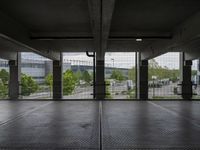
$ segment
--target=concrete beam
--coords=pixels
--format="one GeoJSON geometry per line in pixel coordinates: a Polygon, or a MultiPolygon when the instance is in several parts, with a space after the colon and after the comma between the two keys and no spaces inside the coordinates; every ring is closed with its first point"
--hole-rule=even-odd
{"type": "Polygon", "coordinates": [[[143,43],[138,43],[134,40],[109,40],[108,42],[107,51],[112,52],[127,52],[140,51],[138,50],[142,49],[142,45],[141,44],[143,43]]]}
{"type": "Polygon", "coordinates": [[[114,8],[115,0],[88,0],[89,12],[90,12],[91,24],[93,32],[94,40],[94,48],[96,52],[96,72],[95,91],[96,91],[95,95],[96,99],[101,100],[103,100],[105,97],[105,91],[104,72],[104,58],[105,52],[107,48],[108,41],[110,30],[110,26],[112,18],[112,16],[114,8]]]}
{"type": "Polygon", "coordinates": [[[143,50],[142,55],[142,59],[147,59],[152,58],[159,55],[163,53],[170,52],[181,51],[181,49],[179,48],[183,47],[184,44],[191,42],[197,39],[199,39],[200,35],[200,27],[199,29],[200,23],[199,19],[200,17],[200,12],[197,13],[191,17],[175,28],[175,29],[172,33],[173,36],[172,39],[160,40],[158,40],[149,45],[143,50]]]}
{"type": "Polygon", "coordinates": [[[101,40],[102,44],[102,49],[105,50],[107,49],[107,45],[110,32],[110,27],[112,19],[113,11],[114,13],[115,0],[102,0],[102,42],[101,40]]]}
{"type": "Polygon", "coordinates": [[[185,60],[194,60],[200,58],[200,54],[199,51],[192,51],[190,52],[185,52],[185,60]]]}
{"type": "Polygon", "coordinates": [[[0,16],[1,20],[0,25],[0,35],[1,39],[0,40],[5,40],[11,42],[17,46],[15,47],[22,47],[28,51],[32,51],[48,58],[57,60],[58,59],[59,59],[58,55],[52,51],[53,52],[48,52],[51,50],[47,47],[43,47],[39,45],[35,44],[35,42],[31,41],[28,29],[17,22],[13,19],[7,16],[0,12],[0,16]]]}
{"type": "Polygon", "coordinates": [[[185,60],[192,60],[200,58],[200,52],[199,54],[200,46],[200,40],[198,39],[199,40],[195,40],[186,44],[185,44],[184,48],[182,48],[185,53],[185,60]]]}
{"type": "Polygon", "coordinates": [[[59,56],[59,52],[81,52],[90,51],[94,51],[93,42],[93,40],[81,40],[77,39],[71,40],[63,40],[65,39],[59,40],[53,40],[47,39],[49,40],[34,40],[35,42],[35,46],[36,44],[41,46],[42,47],[49,47],[49,49],[54,49],[54,53],[57,53],[59,56]]]}
{"type": "Polygon", "coordinates": [[[8,60],[17,60],[17,52],[9,52],[1,50],[0,51],[0,58],[8,60]]]}
{"type": "Polygon", "coordinates": [[[96,58],[100,60],[104,59],[104,55],[107,48],[107,44],[109,36],[110,30],[110,26],[112,18],[112,15],[114,10],[115,0],[88,0],[88,4],[89,8],[91,24],[93,32],[94,40],[94,46],[95,50],[98,54],[96,58]]]}
{"type": "Polygon", "coordinates": [[[102,18],[102,11],[101,13],[102,9],[101,10],[102,6],[102,0],[88,0],[88,4],[90,17],[92,32],[93,30],[94,43],[94,47],[96,52],[99,51],[100,53],[101,49],[101,40],[102,24],[101,26],[102,18]]]}

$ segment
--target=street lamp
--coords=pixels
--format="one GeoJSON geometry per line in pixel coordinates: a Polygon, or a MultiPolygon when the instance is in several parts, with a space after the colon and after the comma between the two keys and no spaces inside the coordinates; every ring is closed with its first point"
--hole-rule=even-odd
{"type": "Polygon", "coordinates": [[[153,99],[155,96],[155,86],[154,82],[157,78],[157,76],[152,76],[153,84],[153,99]]]}
{"type": "Polygon", "coordinates": [[[114,67],[114,58],[111,58],[111,59],[113,62],[113,69],[114,67]]]}

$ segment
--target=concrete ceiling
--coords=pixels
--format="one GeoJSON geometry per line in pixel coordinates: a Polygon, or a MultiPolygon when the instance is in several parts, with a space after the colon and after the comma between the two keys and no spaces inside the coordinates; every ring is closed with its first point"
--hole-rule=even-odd
{"type": "Polygon", "coordinates": [[[113,14],[111,29],[111,33],[121,32],[125,32],[127,34],[132,33],[136,36],[146,32],[147,33],[159,33],[164,36],[167,33],[171,33],[175,27],[181,23],[185,20],[190,16],[197,12],[200,8],[200,1],[196,0],[116,0],[114,13],[113,14]]]}
{"type": "Polygon", "coordinates": [[[200,31],[199,27],[200,25],[200,0],[14,0],[0,0],[0,16],[1,20],[0,25],[0,41],[10,41],[8,42],[0,42],[0,55],[4,51],[34,51],[53,59],[57,59],[56,53],[60,51],[95,51],[103,56],[105,51],[142,51],[144,59],[147,59],[168,51],[180,51],[184,44],[191,45],[183,50],[187,51],[190,50],[199,51],[196,43],[193,47],[193,40],[197,41],[199,39],[200,31]],[[15,50],[5,50],[5,44],[11,43],[17,45],[15,50]],[[136,42],[135,38],[142,38],[143,42],[136,42]]]}

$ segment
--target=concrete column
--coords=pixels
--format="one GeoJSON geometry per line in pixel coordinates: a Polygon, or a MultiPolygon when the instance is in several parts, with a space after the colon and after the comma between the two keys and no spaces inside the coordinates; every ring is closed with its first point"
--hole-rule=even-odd
{"type": "Polygon", "coordinates": [[[105,99],[105,89],[104,74],[104,60],[96,60],[96,76],[95,89],[96,87],[95,92],[96,95],[95,96],[97,100],[101,100],[105,99]]]}
{"type": "Polygon", "coordinates": [[[53,99],[62,99],[63,94],[62,87],[62,58],[61,61],[57,60],[53,60],[53,99]]]}
{"type": "Polygon", "coordinates": [[[192,88],[191,73],[192,60],[184,60],[182,70],[182,98],[186,100],[188,100],[192,98],[192,92],[193,94],[192,88]]]}
{"type": "Polygon", "coordinates": [[[22,54],[18,53],[17,58],[17,60],[10,60],[9,63],[9,73],[10,71],[9,75],[10,73],[9,80],[9,98],[13,100],[14,100],[18,99],[21,92],[21,88],[20,84],[21,76],[20,77],[21,73],[21,55],[22,54]]]}
{"type": "Polygon", "coordinates": [[[143,100],[147,100],[148,98],[148,60],[141,60],[140,55],[141,54],[138,54],[137,59],[138,60],[137,67],[137,98],[143,100]]]}

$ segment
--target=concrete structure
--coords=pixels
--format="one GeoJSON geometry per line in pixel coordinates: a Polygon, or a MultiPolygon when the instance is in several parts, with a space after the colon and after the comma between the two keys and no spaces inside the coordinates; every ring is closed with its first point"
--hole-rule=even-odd
{"type": "Polygon", "coordinates": [[[130,0],[125,2],[118,0],[112,0],[106,1],[102,0],[86,1],[79,0],[74,3],[70,0],[59,2],[54,5],[54,3],[40,3],[23,1],[17,2],[12,2],[15,7],[11,7],[9,1],[1,1],[1,22],[0,26],[1,38],[1,57],[10,60],[16,60],[17,52],[22,51],[32,51],[42,55],[53,60],[60,60],[60,52],[73,52],[96,51],[96,82],[99,94],[104,94],[105,89],[104,85],[103,72],[104,56],[107,51],[119,52],[128,51],[132,52],[136,51],[141,53],[141,60],[146,60],[167,52],[185,52],[185,60],[192,60],[199,57],[198,48],[199,2],[195,0],[189,1],[185,0],[181,2],[177,0],[172,3],[168,2],[162,2],[132,1],[130,0]],[[46,8],[41,13],[37,12],[34,8],[46,8]],[[158,17],[154,14],[160,14],[158,17]],[[172,10],[169,12],[164,10],[172,10]],[[52,8],[52,5],[57,7],[52,8]]]}
{"type": "MultiPolygon", "coordinates": [[[[12,104],[5,103],[6,107],[11,109],[9,114],[10,118],[6,116],[2,116],[2,123],[0,123],[0,148],[5,149],[27,149],[27,144],[29,149],[48,149],[52,148],[71,149],[159,149],[163,148],[166,149],[200,149],[199,140],[199,114],[199,103],[192,102],[184,103],[175,102],[168,104],[163,104],[151,102],[138,102],[126,105],[119,103],[102,102],[105,98],[106,91],[104,77],[105,60],[104,56],[106,52],[135,52],[139,53],[137,68],[137,80],[138,86],[137,93],[139,100],[147,100],[148,82],[148,60],[167,52],[181,52],[181,78],[182,98],[189,101],[192,97],[191,68],[191,61],[200,57],[199,46],[200,38],[200,0],[194,0],[90,0],[42,0],[38,1],[34,0],[22,0],[18,1],[8,0],[1,0],[0,5],[0,57],[9,60],[10,72],[10,81],[9,94],[11,99],[16,100],[20,93],[19,69],[21,64],[18,58],[18,52],[34,52],[53,60],[53,100],[62,98],[62,52],[95,52],[96,56],[95,81],[95,98],[100,101],[85,103],[83,105],[70,103],[58,102],[45,102],[41,105],[39,104],[33,108],[29,107],[31,104],[21,107],[25,103],[14,102],[14,107],[8,107],[12,104]],[[41,133],[42,139],[38,140],[34,137],[41,133]],[[41,132],[44,128],[52,132],[41,132]],[[41,114],[37,114],[36,110],[40,110],[41,114]],[[26,130],[33,127],[35,130],[26,130]],[[25,123],[21,128],[21,122],[25,123]],[[166,132],[168,136],[163,136],[166,132]]],[[[3,115],[7,110],[3,109],[3,115]]]]}

